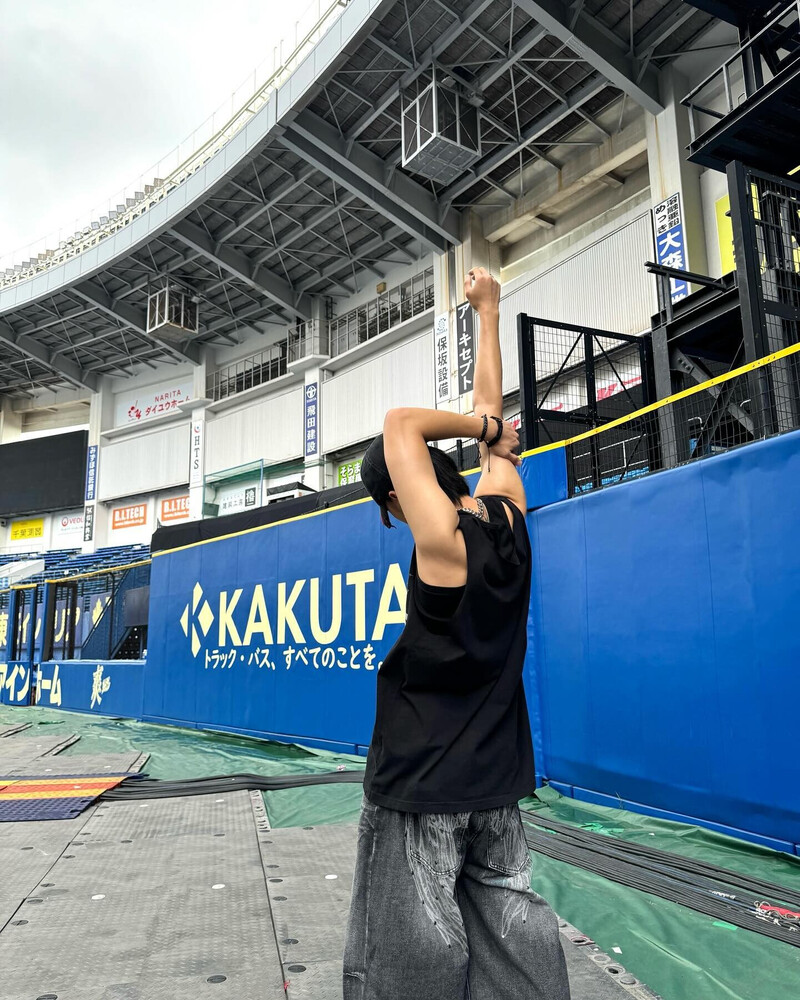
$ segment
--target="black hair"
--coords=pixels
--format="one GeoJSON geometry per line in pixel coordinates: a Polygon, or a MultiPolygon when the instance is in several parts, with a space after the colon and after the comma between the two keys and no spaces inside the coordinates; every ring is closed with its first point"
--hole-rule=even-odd
{"type": "MultiPolygon", "coordinates": [[[[394,489],[385,460],[383,435],[379,434],[370,444],[362,457],[360,475],[363,483],[372,498],[380,507],[382,523],[388,528],[392,527],[387,508],[390,493],[394,489]]],[[[439,486],[451,502],[457,503],[460,497],[469,495],[469,486],[451,457],[437,448],[427,445],[436,478],[439,486]]]]}
{"type": "Polygon", "coordinates": [[[442,450],[428,446],[429,451],[438,483],[442,490],[452,502],[456,502],[459,498],[470,494],[469,484],[460,472],[453,458],[442,450]]]}

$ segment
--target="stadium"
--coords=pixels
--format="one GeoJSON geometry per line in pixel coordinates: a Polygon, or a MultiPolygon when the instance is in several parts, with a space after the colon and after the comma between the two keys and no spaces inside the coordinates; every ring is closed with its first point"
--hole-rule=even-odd
{"type": "MultiPolygon", "coordinates": [[[[317,0],[298,17],[293,42],[224,123],[196,135],[191,149],[77,230],[24,255],[4,256],[0,277],[0,992],[11,1000],[154,1000],[159,997],[341,998],[343,952],[379,673],[406,625],[411,531],[385,531],[360,471],[365,453],[393,407],[480,415],[474,386],[482,323],[463,291],[470,268],[485,268],[501,282],[502,421],[517,429],[532,559],[523,679],[537,784],[519,804],[536,892],[556,911],[572,1000],[775,1000],[800,993],[800,769],[796,747],[800,646],[795,623],[800,551],[800,3],[711,0],[317,0]]],[[[482,474],[477,440],[456,437],[431,442],[450,456],[473,490],[482,474]]],[[[471,1000],[509,997],[501,955],[493,988],[471,1000]]]]}

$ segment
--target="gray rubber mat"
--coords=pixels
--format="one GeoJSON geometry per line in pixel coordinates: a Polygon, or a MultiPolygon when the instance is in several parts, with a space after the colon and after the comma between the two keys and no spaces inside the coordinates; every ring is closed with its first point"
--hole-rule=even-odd
{"type": "MultiPolygon", "coordinates": [[[[288,987],[288,1000],[342,1000],[342,958],[356,852],[357,824],[333,824],[314,827],[259,831],[259,842],[268,879],[268,888],[278,942],[288,987]]],[[[560,920],[561,939],[569,971],[572,1000],[654,1000],[655,994],[566,921],[560,920]]]]}
{"type": "Polygon", "coordinates": [[[62,733],[55,735],[11,735],[0,740],[0,773],[9,774],[8,768],[16,766],[23,766],[32,761],[57,753],[78,740],[78,736],[74,734],[66,734],[62,733]]]}
{"type": "Polygon", "coordinates": [[[213,988],[213,996],[252,1000],[275,1000],[286,997],[256,836],[257,826],[248,792],[129,803],[109,803],[98,806],[76,832],[43,881],[33,888],[0,933],[1,996],[32,998],[53,994],[60,1000],[112,1000],[193,1000],[213,988]]]}
{"type": "MultiPolygon", "coordinates": [[[[27,822],[0,824],[0,928],[4,927],[19,908],[21,900],[30,895],[40,883],[48,881],[47,874],[79,831],[86,823],[92,807],[81,817],[69,820],[50,821],[45,823],[27,822]]],[[[0,982],[0,996],[5,996],[0,982]]]]}
{"type": "MultiPolygon", "coordinates": [[[[6,1000],[56,997],[60,1000],[193,1000],[211,990],[214,997],[253,1000],[341,1000],[343,948],[356,851],[356,824],[271,830],[260,792],[240,792],[132,802],[101,802],[73,821],[0,824],[0,994],[6,1000]]],[[[567,922],[559,922],[574,1000],[651,1000],[655,995],[567,922]]]]}
{"type": "MultiPolygon", "coordinates": [[[[127,772],[138,773],[150,755],[135,752],[108,754],[103,756],[91,755],[47,756],[46,758],[37,757],[10,766],[8,771],[3,772],[2,776],[19,776],[34,775],[38,777],[47,776],[78,775],[82,776],[112,774],[119,774],[127,772]]],[[[4,759],[0,754],[0,769],[3,765],[4,759]]]]}
{"type": "Polygon", "coordinates": [[[4,738],[29,728],[30,723],[20,723],[22,724],[14,725],[0,726],[0,738],[4,738]]]}

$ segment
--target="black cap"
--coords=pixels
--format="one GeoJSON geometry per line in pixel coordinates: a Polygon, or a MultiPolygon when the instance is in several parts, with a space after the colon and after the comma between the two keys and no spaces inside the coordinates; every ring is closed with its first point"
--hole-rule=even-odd
{"type": "Polygon", "coordinates": [[[389,492],[394,489],[385,460],[384,452],[383,435],[379,434],[371,443],[364,455],[361,462],[360,473],[362,481],[369,493],[381,509],[381,519],[385,526],[391,527],[385,501],[389,500],[389,492]]]}

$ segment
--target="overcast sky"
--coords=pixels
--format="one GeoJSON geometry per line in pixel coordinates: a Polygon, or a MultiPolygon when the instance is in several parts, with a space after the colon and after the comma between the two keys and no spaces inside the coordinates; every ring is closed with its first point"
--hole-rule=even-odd
{"type": "Polygon", "coordinates": [[[74,230],[76,220],[135,180],[199,126],[262,63],[268,60],[271,70],[274,46],[285,37],[284,56],[294,47],[294,20],[311,5],[308,0],[13,0],[0,0],[0,258],[58,229],[74,230]]]}

